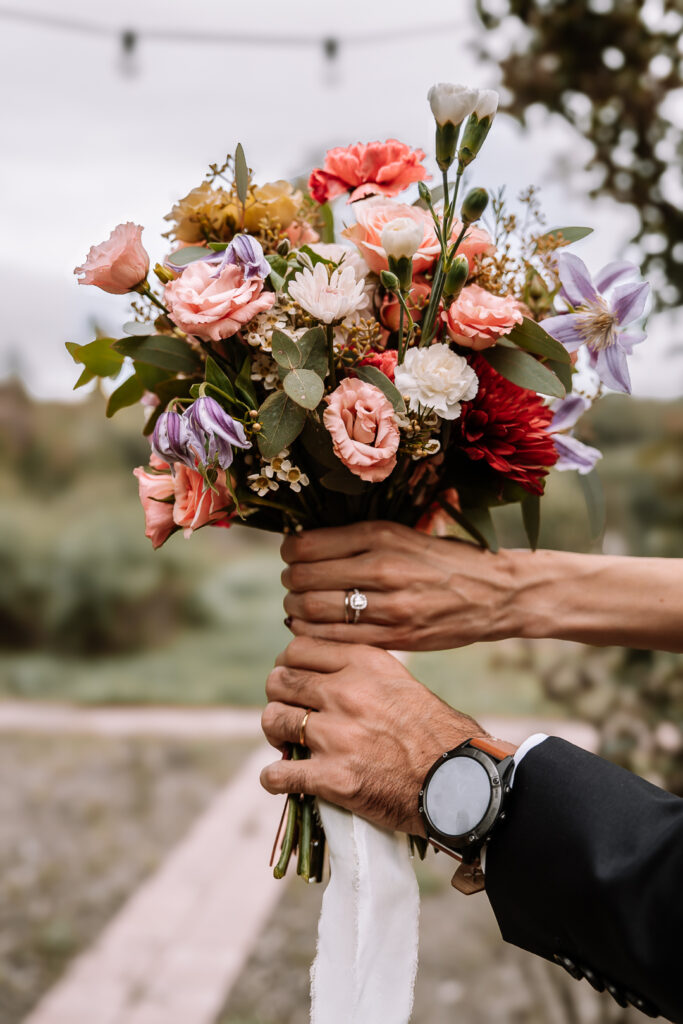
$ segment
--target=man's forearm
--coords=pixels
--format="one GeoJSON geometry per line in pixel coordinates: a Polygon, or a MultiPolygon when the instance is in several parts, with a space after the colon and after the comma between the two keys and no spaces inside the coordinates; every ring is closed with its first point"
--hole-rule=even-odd
{"type": "Polygon", "coordinates": [[[614,645],[683,652],[683,561],[675,559],[616,557],[551,551],[539,551],[532,555],[527,552],[508,552],[512,557],[513,590],[509,606],[510,634],[527,638],[551,638],[571,640],[594,645],[614,645]]]}

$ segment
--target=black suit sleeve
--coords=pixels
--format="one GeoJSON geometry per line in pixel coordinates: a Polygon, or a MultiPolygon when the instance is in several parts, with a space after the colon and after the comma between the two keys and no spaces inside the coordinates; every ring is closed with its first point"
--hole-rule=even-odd
{"type": "Polygon", "coordinates": [[[562,964],[574,977],[586,977],[597,989],[604,985],[623,1006],[627,1000],[653,1016],[659,1014],[679,1024],[683,1021],[683,800],[604,760],[557,738],[549,738],[526,754],[517,771],[506,814],[493,834],[486,857],[486,888],[504,940],[562,964]]]}

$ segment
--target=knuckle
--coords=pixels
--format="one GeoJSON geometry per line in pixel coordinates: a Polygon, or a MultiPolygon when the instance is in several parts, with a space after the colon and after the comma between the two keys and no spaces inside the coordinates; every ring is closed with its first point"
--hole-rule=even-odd
{"type": "Polygon", "coordinates": [[[303,589],[303,582],[305,574],[305,568],[299,563],[293,563],[283,575],[287,576],[287,585],[290,590],[298,590],[303,589]]]}
{"type": "Polygon", "coordinates": [[[304,593],[301,602],[304,619],[305,618],[314,620],[319,617],[322,609],[321,601],[315,592],[309,591],[304,593]]]}
{"type": "Polygon", "coordinates": [[[291,589],[291,569],[288,565],[281,573],[281,580],[282,586],[286,589],[291,589]]]}
{"type": "Polygon", "coordinates": [[[284,669],[282,666],[276,666],[269,674],[266,681],[265,692],[269,700],[273,700],[273,695],[279,690],[283,681],[284,669]]]}
{"type": "Polygon", "coordinates": [[[261,725],[263,732],[267,735],[272,733],[277,723],[278,717],[278,713],[274,704],[270,701],[265,707],[262,712],[261,719],[261,725]]]}

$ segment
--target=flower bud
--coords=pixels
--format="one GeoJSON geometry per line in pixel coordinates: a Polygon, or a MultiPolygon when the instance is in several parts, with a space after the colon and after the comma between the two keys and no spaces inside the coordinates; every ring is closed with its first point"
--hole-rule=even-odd
{"type": "Polygon", "coordinates": [[[399,288],[399,281],[397,276],[392,272],[387,270],[383,270],[380,275],[380,279],[382,284],[388,291],[393,292],[397,291],[399,288]]]}
{"type": "Polygon", "coordinates": [[[445,276],[443,292],[444,303],[448,305],[457,298],[467,281],[469,273],[469,264],[467,258],[464,254],[460,254],[454,259],[445,276]]]}
{"type": "Polygon", "coordinates": [[[283,238],[280,242],[277,247],[276,251],[278,255],[285,257],[287,256],[291,249],[291,244],[288,238],[283,238]]]}
{"type": "Polygon", "coordinates": [[[398,217],[386,224],[381,235],[381,243],[388,257],[398,260],[402,258],[411,259],[423,241],[424,233],[424,224],[408,217],[398,217]]]}
{"type": "Polygon", "coordinates": [[[478,93],[477,102],[473,112],[480,121],[485,117],[489,117],[492,121],[496,114],[499,102],[499,94],[494,90],[480,90],[478,93]]]}
{"type": "Polygon", "coordinates": [[[428,98],[433,115],[438,125],[442,127],[449,124],[457,128],[467,116],[473,112],[479,95],[477,89],[472,89],[460,84],[446,83],[439,83],[431,87],[428,93],[428,98]]]}
{"type": "Polygon", "coordinates": [[[157,262],[153,269],[156,276],[162,284],[165,285],[176,279],[176,275],[168,269],[157,262]]]}
{"type": "Polygon", "coordinates": [[[481,90],[475,109],[467,121],[458,153],[458,157],[460,168],[464,168],[476,158],[487,136],[496,113],[499,99],[498,94],[493,90],[481,90]]]}
{"type": "Polygon", "coordinates": [[[429,206],[432,206],[431,192],[427,185],[422,181],[418,181],[418,192],[421,200],[429,206]]]}
{"type": "Polygon", "coordinates": [[[461,218],[464,225],[467,226],[480,218],[485,210],[488,203],[488,194],[486,190],[482,188],[473,188],[466,195],[461,208],[461,218]]]}

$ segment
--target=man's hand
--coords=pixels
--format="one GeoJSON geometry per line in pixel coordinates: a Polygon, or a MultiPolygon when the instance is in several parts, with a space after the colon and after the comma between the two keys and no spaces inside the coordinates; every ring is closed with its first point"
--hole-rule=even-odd
{"type": "Polygon", "coordinates": [[[387,828],[423,835],[424,831],[417,809],[419,791],[428,770],[439,755],[471,737],[488,735],[475,720],[451,708],[422,685],[391,655],[375,648],[352,644],[332,643],[306,637],[295,638],[277,660],[265,686],[269,702],[262,715],[262,727],[270,743],[280,750],[299,741],[299,731],[306,709],[313,709],[307,720],[305,736],[312,757],[304,761],[281,760],[266,767],[261,774],[262,785],[271,793],[299,792],[317,795],[387,828]]]}
{"type": "Polygon", "coordinates": [[[312,530],[300,535],[287,536],[280,551],[287,566],[282,575],[283,585],[290,591],[283,602],[294,634],[347,642],[358,642],[395,650],[442,650],[518,634],[512,615],[516,613],[516,552],[501,551],[496,556],[473,545],[432,538],[407,527],[387,522],[366,522],[338,528],[312,530]],[[344,623],[344,597],[347,589],[357,588],[367,593],[368,605],[355,625],[344,623]]]}

